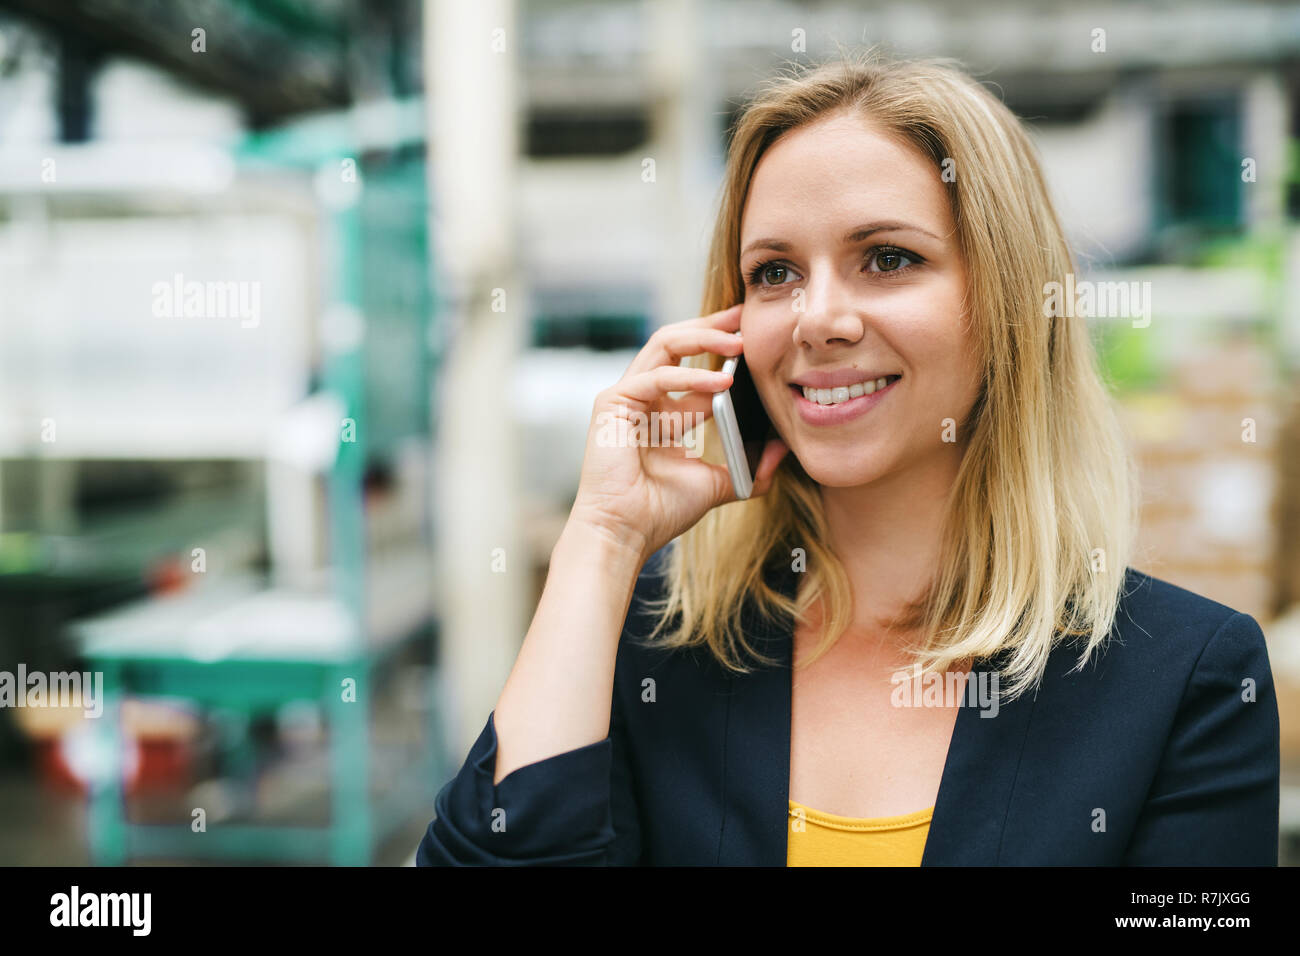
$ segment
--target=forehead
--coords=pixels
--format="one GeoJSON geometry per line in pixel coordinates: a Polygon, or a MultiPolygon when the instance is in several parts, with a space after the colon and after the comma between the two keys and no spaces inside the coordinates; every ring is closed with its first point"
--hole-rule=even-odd
{"type": "Polygon", "coordinates": [[[741,244],[759,235],[794,234],[804,229],[845,225],[860,221],[894,219],[910,221],[944,236],[953,229],[946,187],[934,162],[914,146],[859,116],[842,112],[784,134],[762,155],[751,182],[741,219],[741,244]]]}

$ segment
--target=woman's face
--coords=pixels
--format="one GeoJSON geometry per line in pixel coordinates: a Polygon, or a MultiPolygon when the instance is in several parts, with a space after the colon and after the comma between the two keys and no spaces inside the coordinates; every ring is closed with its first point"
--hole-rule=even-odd
{"type": "Polygon", "coordinates": [[[946,420],[962,423],[980,390],[980,360],[963,311],[967,275],[940,171],[916,149],[847,114],[835,114],[784,135],[765,152],[756,169],[741,220],[740,267],[746,288],[741,324],[746,362],[777,430],[810,477],[826,487],[854,487],[925,465],[957,465],[963,452],[946,420]],[[826,389],[809,401],[800,385],[826,389]],[[883,390],[872,392],[882,376],[892,377],[883,390]]]}

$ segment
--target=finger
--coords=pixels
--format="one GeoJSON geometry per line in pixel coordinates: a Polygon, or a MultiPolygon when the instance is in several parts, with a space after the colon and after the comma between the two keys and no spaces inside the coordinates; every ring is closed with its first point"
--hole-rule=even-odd
{"type": "Polygon", "coordinates": [[[657,454],[647,457],[645,467],[651,477],[666,477],[681,467],[676,460],[691,459],[688,465],[689,471],[684,473],[689,475],[692,482],[699,482],[704,488],[707,500],[711,502],[710,508],[737,500],[729,471],[726,466],[705,461],[693,450],[678,445],[654,450],[657,454]]]}
{"type": "Polygon", "coordinates": [[[718,392],[730,386],[733,379],[731,375],[711,370],[669,365],[665,365],[625,378],[613,389],[616,396],[649,405],[665,398],[667,392],[674,391],[693,392],[718,392]]]}
{"type": "Polygon", "coordinates": [[[698,447],[698,443],[694,437],[688,439],[687,434],[695,430],[700,421],[692,415],[684,415],[657,411],[653,411],[646,415],[640,412],[625,420],[629,429],[625,434],[630,435],[634,434],[631,430],[634,426],[639,437],[638,444],[650,447],[667,447],[683,445],[698,447]]]}
{"type": "Polygon", "coordinates": [[[735,331],[739,329],[740,318],[743,307],[743,302],[694,319],[685,320],[689,323],[702,325],[707,327],[735,331]]]}
{"type": "Polygon", "coordinates": [[[684,357],[713,353],[728,356],[741,354],[742,344],[740,336],[735,332],[720,329],[677,324],[663,327],[653,334],[629,366],[628,372],[637,373],[662,365],[678,365],[684,357]]]}
{"type": "MultiPolygon", "coordinates": [[[[681,443],[687,440],[687,434],[698,428],[713,416],[712,404],[714,396],[708,393],[687,392],[684,399],[663,399],[650,413],[650,427],[666,442],[681,443]]],[[[699,435],[689,440],[693,443],[698,441],[699,435]]]]}
{"type": "Polygon", "coordinates": [[[665,397],[661,404],[661,411],[665,414],[679,414],[684,418],[689,417],[693,420],[702,415],[705,420],[713,416],[713,393],[688,392],[681,398],[665,397]]]}
{"type": "MultiPolygon", "coordinates": [[[[731,307],[703,316],[663,326],[654,331],[641,351],[651,347],[657,348],[659,343],[655,340],[667,330],[681,328],[730,332],[739,332],[740,316],[743,303],[739,303],[731,307]]],[[[645,369],[649,365],[643,365],[639,362],[642,353],[638,353],[632,362],[639,372],[645,369]]],[[[664,361],[650,364],[666,364],[664,361]]]]}

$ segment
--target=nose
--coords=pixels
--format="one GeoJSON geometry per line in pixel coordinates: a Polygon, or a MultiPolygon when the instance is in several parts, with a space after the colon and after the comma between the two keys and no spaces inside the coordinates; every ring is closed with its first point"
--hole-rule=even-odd
{"type": "Polygon", "coordinates": [[[793,342],[798,347],[808,347],[814,350],[824,350],[857,343],[864,335],[864,322],[844,281],[828,269],[811,277],[805,287],[802,312],[795,304],[795,325],[793,331],[793,342]]]}

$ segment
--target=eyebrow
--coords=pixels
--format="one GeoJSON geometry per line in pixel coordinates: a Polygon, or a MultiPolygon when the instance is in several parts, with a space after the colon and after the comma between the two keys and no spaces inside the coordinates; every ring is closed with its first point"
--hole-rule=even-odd
{"type": "MultiPolygon", "coordinates": [[[[844,246],[860,242],[879,232],[890,231],[909,231],[918,232],[938,241],[943,241],[940,237],[921,227],[904,222],[891,220],[868,223],[856,227],[845,234],[841,241],[844,246]]],[[[761,238],[752,241],[743,248],[740,254],[741,258],[752,250],[763,248],[786,252],[790,251],[792,247],[789,242],[778,238],[761,238]]]]}

